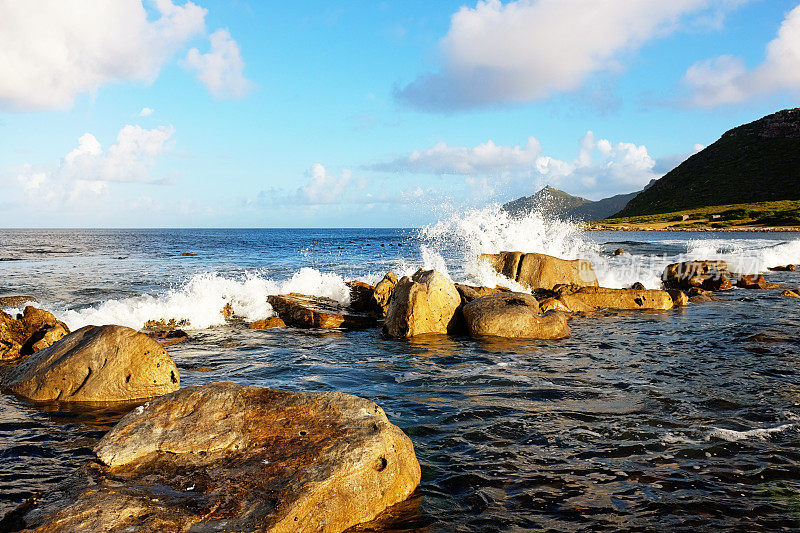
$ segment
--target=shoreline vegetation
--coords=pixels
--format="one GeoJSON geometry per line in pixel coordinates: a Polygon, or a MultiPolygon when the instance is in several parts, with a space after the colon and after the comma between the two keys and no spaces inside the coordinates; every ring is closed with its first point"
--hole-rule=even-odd
{"type": "Polygon", "coordinates": [[[733,231],[750,232],[800,232],[800,200],[783,200],[779,201],[709,206],[659,214],[624,217],[612,217],[597,221],[586,223],[583,228],[588,231],[644,231],[727,232],[733,231]]]}

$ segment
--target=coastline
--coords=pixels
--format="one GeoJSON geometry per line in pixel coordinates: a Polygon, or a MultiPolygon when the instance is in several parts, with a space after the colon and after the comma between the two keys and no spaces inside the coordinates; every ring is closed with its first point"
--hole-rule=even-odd
{"type": "Polygon", "coordinates": [[[785,233],[800,232],[800,227],[796,226],[779,226],[773,227],[761,226],[734,226],[722,228],[708,227],[654,227],[654,225],[636,224],[614,225],[603,225],[589,224],[582,227],[583,231],[623,231],[627,232],[648,231],[691,232],[720,232],[724,233],[737,232],[766,233],[785,233]]]}

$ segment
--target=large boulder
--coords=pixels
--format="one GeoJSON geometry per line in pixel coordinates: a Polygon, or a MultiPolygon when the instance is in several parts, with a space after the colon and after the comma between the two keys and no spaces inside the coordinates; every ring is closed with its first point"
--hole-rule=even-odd
{"type": "Polygon", "coordinates": [[[396,285],[390,300],[383,331],[389,336],[399,338],[408,338],[423,334],[439,334],[456,333],[460,326],[458,310],[461,304],[461,296],[452,282],[440,273],[433,270],[427,271],[420,269],[411,278],[404,276],[396,285]]]}
{"type": "Polygon", "coordinates": [[[463,315],[471,336],[494,336],[510,338],[543,339],[558,339],[568,336],[570,331],[565,314],[556,312],[542,316],[536,299],[530,293],[502,292],[474,299],[463,307],[463,315]]]}
{"type": "Polygon", "coordinates": [[[35,352],[51,345],[69,333],[69,329],[64,323],[57,320],[53,314],[32,306],[26,306],[22,314],[15,318],[0,310],[0,360],[12,360],[35,352]]]}
{"type": "Polygon", "coordinates": [[[146,335],[124,326],[107,325],[103,326],[87,326],[68,335],[55,344],[31,355],[9,370],[0,381],[4,390],[34,401],[89,402],[102,402],[125,401],[148,398],[175,391],[181,386],[178,368],[161,345],[146,335]]]}
{"type": "Polygon", "coordinates": [[[729,290],[731,286],[730,279],[731,275],[726,261],[709,260],[711,261],[691,261],[669,264],[662,274],[662,280],[666,289],[678,289],[687,290],[701,287],[707,290],[729,290]]]}
{"type": "Polygon", "coordinates": [[[601,287],[558,286],[554,289],[558,299],[569,309],[574,312],[584,312],[599,309],[626,310],[668,310],[674,307],[674,301],[668,292],[659,290],[616,289],[601,287]]]}
{"type": "Polygon", "coordinates": [[[566,260],[539,253],[503,252],[499,254],[482,254],[480,260],[489,263],[495,271],[532,289],[551,289],[558,284],[568,284],[580,286],[599,286],[598,282],[591,263],[585,260],[566,260]]]}
{"type": "Polygon", "coordinates": [[[396,274],[392,272],[388,272],[381,281],[378,282],[374,288],[372,299],[372,306],[374,310],[379,317],[385,317],[388,310],[390,300],[393,293],[394,289],[398,282],[398,278],[396,274]]]}
{"type": "Polygon", "coordinates": [[[329,298],[292,293],[287,295],[272,295],[267,297],[268,302],[286,325],[302,328],[343,329],[364,329],[376,326],[376,320],[370,315],[354,311],[343,306],[338,302],[329,298]]]}
{"type": "Polygon", "coordinates": [[[127,414],[94,448],[97,459],[62,487],[18,514],[23,526],[41,532],[104,531],[208,531],[341,532],[357,524],[374,519],[382,510],[407,498],[419,483],[421,472],[410,439],[389,421],[381,408],[369,400],[337,392],[316,393],[279,391],[230,383],[215,383],[189,388],[155,399],[127,414]]]}

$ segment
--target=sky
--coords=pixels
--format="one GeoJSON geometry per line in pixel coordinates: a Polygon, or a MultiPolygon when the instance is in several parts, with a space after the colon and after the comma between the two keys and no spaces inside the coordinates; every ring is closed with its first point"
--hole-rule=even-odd
{"type": "Polygon", "coordinates": [[[0,227],[409,227],[429,224],[446,215],[531,194],[547,184],[591,200],[635,191],[718,139],[726,130],[785,108],[800,107],[800,2],[796,0],[461,0],[312,1],[52,0],[0,1],[0,227]]]}

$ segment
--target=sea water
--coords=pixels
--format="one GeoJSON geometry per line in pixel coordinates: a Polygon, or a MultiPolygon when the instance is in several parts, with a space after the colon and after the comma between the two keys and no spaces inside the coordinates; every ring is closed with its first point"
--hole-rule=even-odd
{"type": "MultiPolygon", "coordinates": [[[[775,290],[753,291],[738,289],[720,295],[720,301],[664,312],[627,312],[571,320],[572,335],[560,341],[511,341],[440,337],[406,341],[384,339],[379,331],[249,330],[244,323],[274,315],[265,297],[294,291],[348,302],[347,280],[379,281],[388,270],[404,276],[420,268],[435,268],[458,282],[523,289],[476,260],[479,254],[516,250],[591,260],[602,286],[625,287],[637,281],[656,289],[665,264],[688,259],[725,259],[740,273],[757,273],[771,266],[800,262],[800,235],[787,233],[584,232],[574,223],[546,220],[535,213],[517,220],[492,207],[450,217],[423,229],[276,229],[0,230],[0,293],[29,294],[73,329],[89,324],[121,324],[140,329],[146,320],[183,320],[190,339],[167,349],[180,369],[183,387],[221,380],[291,390],[340,390],[373,400],[412,438],[422,469],[422,483],[414,496],[359,531],[516,531],[541,528],[562,531],[632,529],[767,529],[800,527],[800,304],[775,290]],[[239,321],[226,322],[220,311],[229,303],[239,321]]],[[[4,394],[0,398],[0,515],[36,493],[49,491],[89,458],[93,446],[130,406],[91,408],[30,404],[4,394]]],[[[800,272],[774,272],[767,278],[786,287],[800,286],[800,272]]]]}

